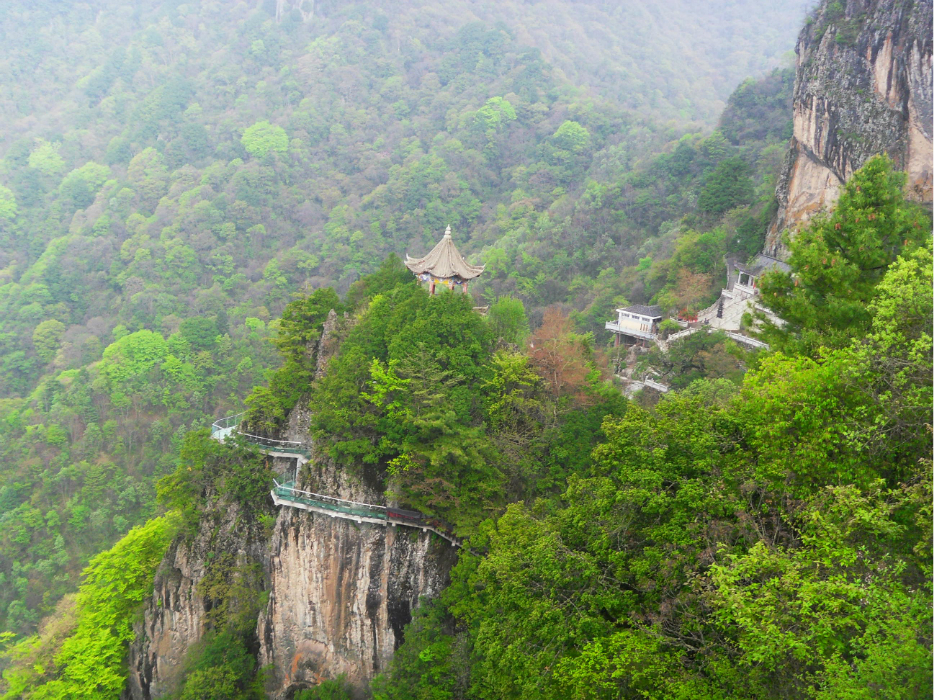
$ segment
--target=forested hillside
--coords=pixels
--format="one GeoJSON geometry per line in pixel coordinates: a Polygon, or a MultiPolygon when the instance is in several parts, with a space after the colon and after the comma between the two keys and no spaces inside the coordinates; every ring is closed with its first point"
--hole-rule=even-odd
{"type": "Polygon", "coordinates": [[[425,251],[451,223],[459,246],[488,267],[479,291],[487,303],[509,293],[525,302],[534,326],[554,302],[575,314],[580,331],[599,330],[614,304],[659,298],[672,307],[700,307],[719,289],[722,252],[754,253],[762,234],[788,123],[791,71],[744,83],[730,100],[719,131],[710,133],[711,115],[746,71],[764,71],[789,47],[796,19],[753,2],[725,4],[719,15],[686,4],[672,22],[641,9],[580,3],[454,5],[318,3],[313,18],[290,6],[215,3],[13,2],[0,7],[5,50],[0,65],[0,151],[0,538],[0,620],[8,631],[29,633],[75,583],[88,558],[157,512],[153,482],[173,468],[185,433],[243,408],[243,398],[280,360],[271,344],[281,311],[296,292],[334,284],[339,294],[391,254],[425,251]],[[709,29],[697,33],[687,15],[709,29]]]}
{"type": "MultiPolygon", "coordinates": [[[[932,251],[929,213],[904,199],[905,177],[882,155],[871,160],[847,182],[834,213],[818,219],[791,241],[790,271],[765,274],[761,302],[788,322],[763,328],[775,351],[746,358],[751,371],[736,380],[701,378],[649,407],[625,400],[605,378],[591,336],[575,333],[570,318],[552,306],[531,335],[520,301],[503,297],[482,317],[468,295],[446,291],[431,297],[393,256],[341,298],[328,287],[291,301],[283,314],[277,342],[284,366],[248,398],[254,428],[272,429],[294,405],[314,406],[311,428],[320,458],[354,478],[382,481],[399,502],[446,521],[465,541],[444,593],[419,605],[387,672],[364,688],[334,674],[289,687],[299,700],[398,700],[544,698],[795,698],[923,698],[931,693],[931,561],[932,251]],[[334,350],[322,375],[315,374],[327,317],[334,350]]],[[[127,620],[146,592],[159,554],[175,533],[180,543],[206,532],[213,541],[225,513],[236,513],[237,532],[269,537],[274,523],[266,490],[272,476],[264,457],[246,444],[217,443],[205,430],[187,433],[175,472],[159,481],[159,501],[169,513],[136,529],[92,561],[77,596],[64,598],[39,635],[22,640],[7,653],[6,698],[116,697],[128,674],[120,653],[134,633],[127,620]]],[[[203,636],[184,654],[176,687],[166,697],[259,699],[272,690],[257,661],[258,617],[268,603],[261,567],[227,544],[209,551],[195,592],[207,602],[203,636]]],[[[308,464],[301,477],[310,481],[323,464],[308,464]]],[[[153,607],[176,604],[161,596],[153,607]]]]}
{"type": "MultiPolygon", "coordinates": [[[[776,181],[790,135],[794,73],[786,61],[807,3],[678,0],[661,4],[588,0],[437,2],[44,0],[0,5],[0,693],[3,699],[117,697],[127,680],[126,652],[164,550],[205,530],[213,543],[218,513],[234,512],[238,529],[267,544],[274,527],[268,460],[247,444],[217,444],[205,430],[215,418],[243,411],[251,431],[278,435],[296,407],[307,412],[316,459],[438,522],[464,542],[448,589],[398,629],[396,658],[367,689],[332,678],[317,688],[291,687],[298,700],[368,693],[379,700],[546,698],[921,698],[931,691],[931,270],[930,213],[904,200],[904,179],[884,156],[873,159],[848,182],[834,212],[817,218],[791,244],[790,271],[763,277],[761,302],[786,323],[758,319],[772,352],[748,353],[722,335],[701,333],[646,357],[678,392],[626,400],[615,384],[606,322],[616,306],[641,302],[688,315],[713,303],[725,281],[724,258],[744,260],[759,252],[776,208],[776,181]],[[399,258],[428,251],[450,224],[458,248],[485,270],[467,295],[430,295],[415,284],[399,258]],[[315,350],[332,311],[326,372],[315,350]]],[[[254,699],[269,691],[255,622],[269,599],[262,566],[214,546],[192,591],[205,600],[204,637],[185,652],[172,697],[254,699]]],[[[823,16],[843,17],[846,3],[831,3],[823,16]]]]}

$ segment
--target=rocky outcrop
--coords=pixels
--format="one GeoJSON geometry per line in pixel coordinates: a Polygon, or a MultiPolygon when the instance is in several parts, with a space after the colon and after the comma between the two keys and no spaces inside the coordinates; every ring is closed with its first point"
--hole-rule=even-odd
{"type": "Polygon", "coordinates": [[[188,650],[201,639],[205,631],[209,607],[199,586],[208,572],[210,564],[219,554],[231,556],[238,565],[267,562],[267,538],[255,521],[234,504],[216,502],[201,521],[198,532],[191,539],[181,535],[170,547],[156,573],[153,593],[144,608],[143,618],[136,626],[136,638],[129,650],[129,682],[123,697],[141,700],[163,697],[175,690],[183,674],[188,650]]]}
{"type": "Polygon", "coordinates": [[[270,547],[269,602],[259,619],[260,663],[273,669],[267,689],[272,697],[286,697],[293,691],[343,674],[358,688],[386,666],[402,639],[403,630],[421,598],[436,596],[445,585],[456,555],[450,544],[430,533],[404,528],[363,524],[283,507],[280,513],[270,547]]]}
{"type": "MultiPolygon", "coordinates": [[[[153,594],[145,607],[130,654],[130,679],[125,697],[140,700],[163,697],[176,689],[184,671],[189,649],[201,639],[207,629],[209,608],[200,585],[218,556],[234,556],[238,564],[260,564],[268,599],[257,620],[258,662],[269,669],[267,695],[274,698],[291,698],[296,691],[342,675],[359,688],[385,667],[403,638],[403,630],[422,599],[435,596],[447,585],[449,573],[456,560],[456,550],[446,541],[432,533],[404,527],[366,524],[286,507],[280,508],[271,533],[231,505],[217,501],[202,519],[196,536],[174,542],[157,573],[153,594]]],[[[312,445],[312,458],[301,471],[301,488],[341,498],[378,505],[386,503],[381,474],[374,468],[346,471],[315,450],[309,432],[313,409],[305,399],[291,413],[282,437],[312,445]]],[[[331,312],[315,349],[319,377],[353,322],[331,312]]],[[[295,461],[276,457],[276,472],[292,476],[295,461]]]]}
{"type": "Polygon", "coordinates": [[[823,0],[800,33],[796,49],[797,67],[793,109],[794,135],[777,190],[779,211],[768,232],[765,253],[782,258],[786,253],[781,244],[782,232],[794,230],[816,212],[830,207],[839,195],[841,185],[874,154],[888,153],[899,168],[908,171],[909,196],[921,202],[932,202],[932,0],[823,0]]]}

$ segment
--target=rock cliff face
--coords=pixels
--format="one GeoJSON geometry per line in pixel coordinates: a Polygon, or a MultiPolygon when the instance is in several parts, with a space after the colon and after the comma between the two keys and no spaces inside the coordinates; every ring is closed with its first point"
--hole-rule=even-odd
{"type": "MultiPolygon", "coordinates": [[[[447,585],[449,573],[456,560],[456,551],[447,541],[421,530],[365,524],[284,507],[279,510],[271,535],[224,504],[219,502],[202,520],[199,531],[191,542],[179,541],[170,548],[157,573],[152,598],[148,601],[130,653],[130,680],[125,696],[137,700],[163,697],[177,687],[189,648],[201,638],[206,628],[207,607],[198,586],[208,572],[208,561],[219,554],[234,555],[238,564],[260,564],[268,599],[257,620],[260,666],[270,666],[267,690],[269,697],[286,699],[302,689],[343,674],[358,688],[384,668],[402,641],[403,630],[421,599],[435,596],[447,585]]],[[[377,472],[348,473],[314,451],[301,477],[303,489],[361,502],[385,504],[384,487],[377,472]]],[[[316,349],[318,372],[324,372],[327,360],[335,353],[348,322],[331,313],[316,349]]],[[[283,438],[312,444],[308,430],[313,409],[303,401],[291,413],[283,438]]],[[[284,474],[294,474],[294,462],[276,458],[276,470],[284,474]]]]}
{"type": "Polygon", "coordinates": [[[136,627],[136,638],[129,651],[129,681],[124,697],[140,700],[162,697],[175,689],[183,671],[188,649],[200,640],[205,630],[208,607],[198,585],[208,572],[209,563],[219,554],[231,555],[238,564],[267,563],[267,538],[260,527],[242,514],[237,506],[218,502],[202,520],[198,533],[189,541],[181,537],[171,545],[156,574],[153,595],[145,605],[143,619],[136,627]]]}
{"type": "Polygon", "coordinates": [[[385,528],[284,508],[280,512],[271,544],[269,571],[270,591],[269,604],[259,619],[260,663],[273,669],[268,689],[274,697],[285,697],[294,688],[308,687],[343,673],[358,687],[384,668],[402,639],[402,633],[421,597],[435,597],[447,583],[447,576],[456,553],[448,543],[432,534],[400,527],[385,528]]]}
{"type": "Polygon", "coordinates": [[[794,100],[794,135],[777,192],[780,209],[768,233],[765,253],[784,257],[781,235],[785,230],[794,230],[816,212],[833,205],[845,180],[872,155],[887,152],[900,168],[908,172],[910,196],[919,201],[932,202],[932,0],[823,0],[800,33],[796,49],[797,67],[794,100]]]}

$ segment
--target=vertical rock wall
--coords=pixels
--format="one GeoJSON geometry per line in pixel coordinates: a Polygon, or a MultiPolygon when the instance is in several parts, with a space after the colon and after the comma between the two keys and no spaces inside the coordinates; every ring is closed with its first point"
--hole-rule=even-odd
{"type": "Polygon", "coordinates": [[[201,522],[198,532],[191,540],[180,537],[170,547],[156,573],[153,594],[144,606],[143,619],[135,626],[136,638],[129,649],[129,681],[123,697],[141,700],[163,697],[175,690],[184,670],[188,650],[200,640],[205,630],[207,607],[197,587],[207,572],[210,561],[218,553],[232,554],[239,563],[267,563],[267,542],[261,529],[243,515],[235,505],[217,502],[201,522]]]}
{"type": "MultiPolygon", "coordinates": [[[[216,503],[204,516],[195,538],[174,543],[157,572],[153,595],[146,605],[130,655],[130,679],[125,697],[140,700],[163,697],[176,689],[184,670],[188,651],[205,633],[207,610],[198,585],[206,574],[212,556],[234,553],[239,563],[259,563],[263,568],[269,599],[257,622],[260,666],[270,666],[268,696],[285,699],[302,689],[343,674],[360,689],[389,662],[420,599],[437,595],[445,586],[458,553],[446,540],[419,529],[363,524],[286,507],[280,508],[271,536],[228,504],[216,503]]],[[[347,472],[320,454],[314,454],[301,473],[302,488],[340,498],[374,504],[385,504],[382,476],[373,468],[347,472]]],[[[308,350],[316,359],[319,377],[351,322],[330,312],[319,342],[308,350]]],[[[309,429],[313,409],[303,400],[291,413],[282,438],[312,444],[309,429]]],[[[294,472],[294,460],[275,458],[275,471],[289,478],[294,472]]]]}
{"type": "Polygon", "coordinates": [[[783,231],[796,229],[816,212],[833,206],[843,183],[874,154],[886,152],[894,159],[898,168],[908,171],[910,196],[921,202],[932,201],[932,0],[823,0],[800,34],[796,48],[797,66],[793,111],[794,135],[777,192],[780,207],[767,235],[766,254],[782,257],[786,254],[780,242],[783,231]]]}
{"type": "MultiPolygon", "coordinates": [[[[269,599],[258,620],[259,664],[270,667],[268,694],[275,698],[290,697],[295,691],[343,674],[359,688],[386,667],[419,600],[435,596],[447,585],[449,572],[456,560],[456,551],[447,541],[419,529],[363,524],[285,507],[280,509],[271,537],[264,535],[258,525],[245,525],[236,508],[219,502],[206,516],[192,541],[179,540],[171,547],[157,572],[153,594],[147,603],[130,652],[130,679],[125,697],[140,700],[163,697],[175,690],[184,670],[188,650],[200,640],[206,628],[206,606],[198,585],[207,572],[211,558],[222,553],[235,554],[239,563],[259,563],[263,567],[269,599]]],[[[325,462],[305,474],[306,485],[342,497],[374,503],[384,502],[381,493],[325,462]]]]}
{"type": "Polygon", "coordinates": [[[260,663],[273,669],[268,689],[273,697],[284,697],[290,692],[342,674],[359,687],[385,667],[402,639],[402,633],[421,597],[433,597],[443,589],[457,553],[446,541],[415,529],[362,524],[292,509],[281,509],[270,549],[270,596],[267,609],[260,616],[258,632],[261,644],[260,663]]]}

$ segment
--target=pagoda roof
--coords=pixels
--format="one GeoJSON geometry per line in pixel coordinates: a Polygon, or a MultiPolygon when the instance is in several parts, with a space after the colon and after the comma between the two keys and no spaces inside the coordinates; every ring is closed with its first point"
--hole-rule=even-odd
{"type": "Polygon", "coordinates": [[[444,278],[459,277],[465,280],[475,279],[484,271],[484,266],[474,266],[466,262],[453,243],[451,233],[451,227],[448,226],[441,241],[424,257],[416,258],[406,255],[405,266],[416,275],[429,273],[438,278],[444,278]]]}

